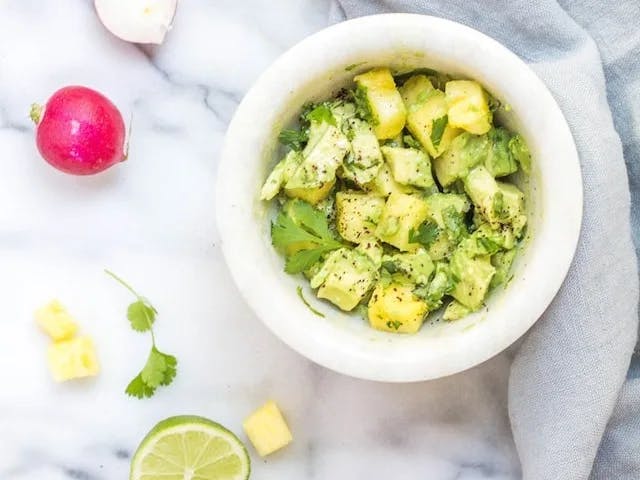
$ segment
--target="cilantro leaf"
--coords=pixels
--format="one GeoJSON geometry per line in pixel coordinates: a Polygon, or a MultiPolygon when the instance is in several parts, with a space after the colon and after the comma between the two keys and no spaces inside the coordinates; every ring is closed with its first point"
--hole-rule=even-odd
{"type": "Polygon", "coordinates": [[[443,210],[442,215],[444,223],[450,238],[456,242],[458,242],[468,235],[468,231],[464,219],[464,215],[460,213],[452,206],[451,206],[443,210]]]}
{"type": "Polygon", "coordinates": [[[148,386],[154,388],[159,386],[164,378],[164,374],[167,367],[165,355],[158,351],[154,345],[151,350],[146,363],[140,374],[143,382],[148,386]]]}
{"type": "Polygon", "coordinates": [[[521,167],[525,174],[529,175],[531,170],[531,155],[527,145],[523,138],[520,134],[516,134],[508,141],[508,147],[511,154],[519,163],[521,167]]]}
{"type": "Polygon", "coordinates": [[[403,140],[405,144],[407,147],[416,149],[421,150],[422,148],[421,144],[416,140],[415,140],[413,136],[409,135],[404,135],[403,140]]]}
{"type": "Polygon", "coordinates": [[[438,148],[440,144],[445,129],[448,123],[448,115],[445,115],[432,121],[432,128],[430,138],[434,148],[438,148]]]}
{"type": "Polygon", "coordinates": [[[323,247],[319,247],[313,249],[301,250],[287,257],[285,264],[285,272],[291,274],[295,274],[303,272],[312,266],[321,259],[322,255],[331,250],[323,247]]]}
{"type": "Polygon", "coordinates": [[[409,243],[419,243],[428,249],[436,239],[440,231],[439,227],[435,224],[430,222],[425,222],[419,226],[417,230],[411,229],[409,233],[409,243]]]}
{"type": "Polygon", "coordinates": [[[388,273],[393,275],[394,274],[398,272],[398,268],[396,264],[392,261],[383,261],[381,265],[388,273]]]}
{"type": "Polygon", "coordinates": [[[386,326],[390,329],[392,328],[396,330],[398,330],[401,325],[402,327],[402,322],[395,320],[391,321],[387,321],[386,323],[386,326]]]}
{"type": "Polygon", "coordinates": [[[301,242],[317,242],[318,238],[314,235],[308,232],[295,223],[294,220],[283,212],[281,212],[278,216],[275,222],[272,223],[271,232],[272,244],[278,249],[283,250],[290,244],[301,242]]]}
{"type": "Polygon", "coordinates": [[[142,300],[138,300],[130,304],[127,310],[127,317],[133,330],[140,332],[144,332],[150,330],[154,322],[157,312],[154,307],[149,304],[143,299],[142,300]]]}
{"type": "Polygon", "coordinates": [[[163,354],[165,358],[166,367],[163,378],[160,384],[162,386],[167,386],[172,383],[177,373],[177,361],[176,357],[168,354],[163,354]]]}
{"type": "Polygon", "coordinates": [[[491,238],[484,236],[479,236],[476,241],[478,247],[480,251],[487,255],[492,255],[500,250],[501,246],[491,238]]]}
{"type": "Polygon", "coordinates": [[[295,250],[286,257],[285,272],[293,274],[303,272],[319,261],[324,254],[341,247],[341,243],[335,239],[330,229],[325,214],[303,200],[291,200],[284,208],[272,224],[271,231],[272,242],[275,247],[284,252],[295,250]]]}
{"type": "Polygon", "coordinates": [[[158,386],[168,386],[175,378],[177,371],[177,359],[173,356],[159,351],[156,346],[155,336],[152,328],[157,312],[150,302],[140,295],[126,282],[109,270],[105,270],[106,273],[126,288],[138,299],[129,305],[127,312],[127,317],[133,330],[141,332],[149,331],[151,335],[151,350],[142,371],[129,383],[125,390],[125,394],[141,399],[153,396],[158,386]]]}
{"type": "Polygon", "coordinates": [[[127,395],[135,397],[139,399],[150,398],[155,392],[155,388],[148,386],[142,379],[142,373],[140,373],[130,382],[126,388],[125,392],[127,395]]]}
{"type": "Polygon", "coordinates": [[[305,130],[285,129],[280,132],[278,138],[279,142],[283,145],[288,147],[292,150],[297,151],[301,151],[304,147],[308,139],[308,134],[305,130]]]}
{"type": "Polygon", "coordinates": [[[352,92],[353,99],[356,106],[356,112],[359,117],[371,125],[374,126],[378,125],[379,123],[378,119],[374,117],[368,99],[367,92],[367,88],[360,85],[352,92]]]}
{"type": "Polygon", "coordinates": [[[302,117],[303,120],[308,122],[323,123],[327,123],[331,125],[336,126],[337,125],[336,120],[328,104],[325,101],[324,103],[308,105],[303,112],[302,117]]]}
{"type": "Polygon", "coordinates": [[[325,214],[308,203],[300,200],[295,200],[290,202],[287,209],[287,213],[298,221],[307,231],[320,237],[323,239],[332,239],[333,237],[328,224],[327,219],[325,214]]]}

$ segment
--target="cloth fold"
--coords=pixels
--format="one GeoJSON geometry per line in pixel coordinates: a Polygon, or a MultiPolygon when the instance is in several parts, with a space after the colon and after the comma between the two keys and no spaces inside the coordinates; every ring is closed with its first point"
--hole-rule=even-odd
{"type": "Polygon", "coordinates": [[[524,339],[512,365],[509,383],[509,413],[524,480],[623,480],[640,478],[640,357],[633,354],[638,332],[638,268],[631,234],[637,246],[640,223],[640,207],[640,29],[636,28],[640,15],[640,3],[635,0],[572,0],[558,1],[492,0],[478,3],[464,0],[338,0],[335,16],[353,17],[378,13],[405,12],[426,14],[447,18],[471,26],[500,41],[529,63],[553,94],[568,121],[579,152],[584,184],[584,214],[580,241],[570,272],[554,301],[524,339]]]}

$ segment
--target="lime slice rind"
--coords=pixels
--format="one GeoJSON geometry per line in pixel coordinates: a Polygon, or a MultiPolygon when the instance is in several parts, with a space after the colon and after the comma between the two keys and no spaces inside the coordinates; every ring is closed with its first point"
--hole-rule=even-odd
{"type": "Polygon", "coordinates": [[[202,417],[192,416],[170,417],[156,425],[142,441],[131,462],[130,480],[165,480],[169,479],[184,480],[195,479],[236,480],[247,480],[250,474],[250,460],[246,449],[240,440],[229,430],[217,423],[202,417]]]}

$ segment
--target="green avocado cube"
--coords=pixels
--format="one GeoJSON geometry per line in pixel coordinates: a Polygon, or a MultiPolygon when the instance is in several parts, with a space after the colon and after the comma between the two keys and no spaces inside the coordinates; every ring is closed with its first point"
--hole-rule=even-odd
{"type": "Polygon", "coordinates": [[[329,301],[345,311],[352,311],[369,292],[378,278],[378,270],[368,255],[359,251],[346,248],[341,248],[330,253],[319,270],[310,282],[311,288],[318,288],[317,294],[318,298],[325,299],[329,301]]]}
{"type": "Polygon", "coordinates": [[[396,182],[405,185],[409,185],[425,189],[429,189],[435,186],[431,170],[431,163],[427,154],[419,150],[411,148],[403,148],[384,146],[381,149],[385,159],[389,165],[393,176],[396,182]]]}

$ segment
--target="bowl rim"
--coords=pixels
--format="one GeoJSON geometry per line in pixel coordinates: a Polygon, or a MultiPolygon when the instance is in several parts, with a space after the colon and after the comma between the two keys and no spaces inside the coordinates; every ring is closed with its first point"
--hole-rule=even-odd
{"type": "MultiPolygon", "coordinates": [[[[232,276],[242,295],[253,311],[272,332],[294,350],[318,364],[338,372],[358,378],[392,382],[410,382],[438,378],[460,372],[477,365],[500,353],[528,331],[544,312],[559,290],[570,268],[580,235],[583,210],[583,187],[578,153],[567,122],[557,103],[545,85],[527,64],[508,48],[492,38],[468,26],[444,18],[414,14],[392,13],[360,17],[330,26],[304,39],[282,54],[263,72],[242,100],[227,130],[216,180],[216,213],[223,254],[232,276]],[[252,287],[255,274],[248,265],[246,255],[239,255],[237,247],[243,234],[237,226],[238,205],[228,199],[232,191],[229,180],[233,179],[235,158],[239,155],[238,145],[243,137],[242,126],[251,114],[258,98],[268,93],[268,79],[289,68],[308,50],[316,49],[333,36],[347,34],[355,29],[377,28],[382,25],[400,29],[407,24],[427,29],[436,27],[452,32],[451,36],[460,35],[469,36],[513,65],[539,96],[538,100],[548,110],[549,118],[556,122],[558,141],[562,141],[567,154],[564,159],[566,170],[572,175],[571,196],[567,201],[566,222],[556,255],[556,263],[537,294],[537,305],[529,301],[526,317],[505,331],[496,333],[496,338],[490,344],[471,347],[466,358],[455,358],[435,369],[415,364],[419,359],[407,355],[396,362],[382,361],[377,365],[361,365],[366,359],[358,353],[348,352],[348,346],[329,345],[303,338],[299,327],[278,317],[276,299],[261,289],[252,287]]],[[[322,321],[307,311],[317,323],[322,321]]],[[[296,314],[303,315],[302,310],[296,308],[296,314]]],[[[282,270],[282,278],[289,276],[282,270]]]]}

